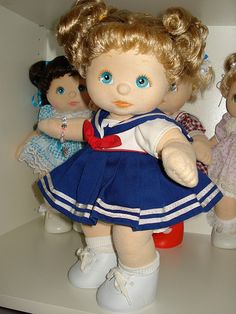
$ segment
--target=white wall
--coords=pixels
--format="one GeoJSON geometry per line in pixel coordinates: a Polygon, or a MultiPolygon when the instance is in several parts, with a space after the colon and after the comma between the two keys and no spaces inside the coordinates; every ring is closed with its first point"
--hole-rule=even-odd
{"type": "Polygon", "coordinates": [[[31,105],[31,98],[35,90],[30,82],[28,78],[28,70],[30,65],[40,58],[45,58],[46,52],[46,42],[47,30],[0,6],[0,36],[1,40],[0,53],[0,80],[1,100],[0,104],[1,108],[0,123],[0,185],[0,235],[31,220],[37,216],[36,211],[38,204],[32,189],[32,184],[35,180],[32,170],[28,168],[25,164],[18,162],[15,158],[15,152],[16,148],[23,139],[32,129],[33,124],[36,119],[37,112],[31,105]]]}
{"type": "MultiPolygon", "coordinates": [[[[204,94],[203,98],[199,98],[194,104],[188,104],[183,108],[187,111],[192,113],[199,117],[206,129],[206,135],[211,138],[214,134],[214,130],[215,126],[220,120],[222,115],[225,111],[225,101],[223,100],[219,108],[219,104],[221,99],[220,91],[216,87],[216,83],[220,80],[223,73],[223,63],[227,55],[231,53],[236,51],[236,27],[234,26],[227,27],[211,26],[209,29],[209,33],[206,50],[215,72],[216,77],[215,82],[212,88],[204,94]]],[[[201,215],[186,222],[185,227],[186,232],[209,233],[211,229],[207,223],[205,215],[201,215]]]]}

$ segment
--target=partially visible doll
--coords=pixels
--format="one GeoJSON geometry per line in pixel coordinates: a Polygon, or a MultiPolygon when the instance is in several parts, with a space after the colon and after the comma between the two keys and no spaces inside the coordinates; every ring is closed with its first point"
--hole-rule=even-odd
{"type": "MultiPolygon", "coordinates": [[[[157,107],[167,114],[170,115],[179,123],[184,127],[193,140],[192,146],[193,145],[196,155],[198,169],[207,175],[207,167],[211,160],[211,147],[208,139],[205,135],[205,129],[198,118],[180,109],[188,102],[192,103],[196,101],[198,94],[203,94],[204,91],[211,86],[214,79],[214,73],[207,56],[204,52],[206,44],[206,40],[208,33],[208,28],[200,21],[196,17],[189,15],[189,24],[182,36],[177,37],[173,37],[182,55],[185,66],[184,67],[182,79],[178,84],[174,83],[171,87],[169,93],[165,96],[163,102],[157,107]],[[196,50],[196,55],[194,59],[189,52],[191,46],[192,51],[196,50]],[[189,49],[184,49],[183,43],[188,43],[186,46],[189,49]]],[[[182,243],[184,231],[184,225],[182,221],[181,223],[169,227],[165,232],[152,234],[156,248],[169,248],[174,247],[182,243]]],[[[163,22],[168,25],[168,21],[164,14],[163,22]]],[[[172,8],[167,10],[168,13],[176,8],[172,8]]]]}
{"type": "MultiPolygon", "coordinates": [[[[47,61],[41,61],[37,62],[30,67],[29,74],[30,81],[38,88],[38,92],[32,99],[33,104],[40,107],[38,121],[45,119],[54,118],[61,120],[61,130],[60,139],[53,138],[37,130],[28,139],[18,151],[18,160],[26,162],[29,167],[33,168],[35,173],[41,177],[64,162],[76,152],[83,147],[83,143],[76,141],[64,141],[64,135],[67,125],[67,120],[73,118],[82,117],[87,118],[91,117],[91,111],[87,108],[90,100],[87,91],[85,81],[68,61],[65,56],[59,56],[49,62],[47,61]]],[[[63,233],[71,230],[72,226],[72,222],[56,212],[46,203],[41,205],[39,211],[46,212],[45,219],[45,228],[48,233],[63,233]]]]}
{"type": "Polygon", "coordinates": [[[209,214],[209,221],[213,228],[211,236],[212,244],[216,247],[226,249],[236,249],[236,53],[232,53],[225,59],[224,66],[224,75],[220,83],[219,87],[222,97],[226,99],[226,108],[227,112],[223,115],[221,121],[216,125],[215,134],[211,141],[213,147],[212,162],[208,170],[210,178],[218,185],[224,196],[221,200],[209,214]]]}

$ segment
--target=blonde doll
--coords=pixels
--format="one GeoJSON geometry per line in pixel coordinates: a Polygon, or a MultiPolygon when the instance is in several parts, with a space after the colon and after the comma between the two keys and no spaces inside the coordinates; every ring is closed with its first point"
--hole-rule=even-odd
{"type": "MultiPolygon", "coordinates": [[[[158,108],[173,118],[184,127],[193,140],[192,144],[196,154],[197,164],[197,168],[207,174],[207,167],[211,160],[211,146],[209,140],[204,134],[206,130],[198,118],[182,110],[182,107],[188,102],[192,103],[196,101],[198,94],[203,94],[205,90],[212,85],[214,78],[214,73],[207,56],[204,52],[208,32],[208,28],[198,19],[182,8],[170,8],[164,14],[162,19],[165,26],[170,22],[166,13],[174,13],[177,19],[181,16],[185,16],[188,20],[185,30],[181,35],[176,37],[176,44],[182,54],[183,59],[185,64],[181,81],[178,84],[174,83],[158,108]],[[195,58],[192,57],[195,53],[195,58]]],[[[157,248],[170,248],[178,245],[182,243],[184,230],[183,221],[161,233],[153,233],[154,243],[157,248]]]]}
{"type": "Polygon", "coordinates": [[[212,162],[209,168],[209,177],[218,185],[224,196],[220,202],[215,206],[214,211],[209,213],[209,222],[213,227],[211,237],[213,245],[220,248],[229,249],[236,249],[236,53],[232,53],[225,59],[224,66],[224,75],[220,83],[219,88],[223,97],[226,99],[226,109],[227,111],[223,116],[220,122],[216,125],[214,137],[210,140],[213,146],[212,162]]]}
{"type": "MultiPolygon", "coordinates": [[[[117,312],[137,311],[155,300],[158,282],[159,264],[159,254],[155,249],[152,237],[152,230],[164,228],[208,210],[221,198],[221,193],[208,177],[196,170],[196,157],[191,145],[183,134],[181,128],[175,124],[171,118],[156,109],[162,101],[172,82],[177,82],[183,70],[181,56],[172,39],[173,32],[183,27],[185,21],[184,16],[174,31],[163,27],[160,20],[148,14],[136,13],[110,8],[102,1],[76,1],[75,6],[61,20],[58,27],[58,39],[69,59],[86,79],[87,89],[92,100],[100,109],[92,120],[76,119],[68,122],[65,139],[87,140],[88,145],[42,179],[38,184],[42,192],[52,206],[69,217],[82,223],[82,228],[85,235],[86,248],[77,250],[79,259],[70,269],[68,275],[72,284],[81,288],[97,288],[97,303],[108,310],[117,312]]],[[[55,119],[39,122],[39,128],[57,138],[61,125],[55,119]]]]}
{"type": "MultiPolygon", "coordinates": [[[[58,56],[49,62],[41,60],[35,63],[30,67],[29,76],[32,84],[36,86],[38,90],[36,95],[32,99],[33,105],[40,107],[38,121],[51,118],[57,118],[60,123],[63,119],[64,127],[66,127],[67,119],[82,117],[87,118],[91,117],[91,111],[88,109],[89,99],[85,82],[76,69],[70,64],[65,56],[58,56]]],[[[83,147],[83,143],[76,141],[64,141],[62,137],[60,139],[56,139],[36,130],[18,150],[17,154],[20,161],[24,161],[30,167],[41,177],[65,161],[76,152],[83,147]]],[[[45,217],[45,230],[50,233],[63,233],[71,230],[72,226],[72,222],[53,210],[48,203],[41,205],[39,211],[46,212],[45,217]]]]}

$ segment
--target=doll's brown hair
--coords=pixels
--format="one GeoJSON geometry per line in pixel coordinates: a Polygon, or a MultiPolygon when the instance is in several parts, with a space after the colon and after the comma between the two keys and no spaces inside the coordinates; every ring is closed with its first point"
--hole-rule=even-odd
{"type": "Polygon", "coordinates": [[[68,73],[71,76],[79,76],[78,72],[69,62],[65,56],[59,56],[50,61],[51,62],[45,61],[39,61],[35,63],[30,67],[29,72],[29,77],[32,84],[36,86],[40,92],[41,101],[42,101],[41,105],[48,104],[47,96],[47,92],[50,87],[52,81],[56,78],[61,77],[68,73]]]}
{"type": "MultiPolygon", "coordinates": [[[[108,7],[103,0],[81,0],[76,2],[69,12],[61,17],[57,29],[57,37],[59,44],[64,47],[65,53],[69,60],[80,72],[83,77],[86,77],[86,71],[92,60],[96,57],[113,49],[127,51],[134,48],[140,53],[150,53],[156,56],[163,65],[166,71],[167,78],[170,83],[178,81],[182,74],[183,68],[183,52],[180,52],[180,47],[187,52],[189,47],[189,42],[181,41],[177,40],[186,30],[188,23],[188,18],[184,15],[179,17],[178,23],[175,22],[176,16],[171,12],[166,12],[165,18],[169,21],[167,25],[160,17],[153,17],[152,15],[143,13],[134,13],[129,11],[108,7]],[[172,23],[175,27],[171,28],[172,23]]],[[[189,53],[194,58],[203,52],[192,49],[189,53]]]]}
{"type": "Polygon", "coordinates": [[[221,81],[220,84],[219,88],[223,97],[226,98],[227,98],[231,86],[235,81],[236,83],[236,53],[232,53],[225,59],[224,64],[224,72],[225,72],[221,81]]]}
{"type": "Polygon", "coordinates": [[[177,48],[182,57],[184,68],[182,74],[182,81],[190,80],[192,83],[192,94],[189,100],[192,102],[196,100],[196,95],[199,91],[202,93],[209,87],[210,87],[214,80],[214,72],[211,66],[207,64],[208,60],[204,59],[205,55],[206,40],[208,35],[208,28],[199,19],[195,17],[189,12],[183,8],[179,7],[173,7],[168,9],[163,13],[161,18],[166,29],[172,32],[172,38],[175,42],[177,48]]]}

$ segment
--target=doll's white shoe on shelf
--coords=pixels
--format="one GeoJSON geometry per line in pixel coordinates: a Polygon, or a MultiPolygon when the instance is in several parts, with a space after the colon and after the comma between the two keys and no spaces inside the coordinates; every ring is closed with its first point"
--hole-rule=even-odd
{"type": "Polygon", "coordinates": [[[78,249],[76,253],[79,259],[70,269],[68,273],[68,278],[72,285],[79,288],[97,288],[104,282],[106,275],[111,269],[117,265],[117,258],[114,252],[105,253],[101,252],[96,252],[92,249],[86,247],[85,249],[78,249]]]}
{"type": "Polygon", "coordinates": [[[68,232],[72,230],[72,222],[61,214],[59,213],[55,213],[50,210],[48,210],[45,215],[45,229],[48,233],[52,233],[57,234],[68,232]]]}
{"type": "Polygon", "coordinates": [[[135,274],[124,271],[120,267],[116,267],[109,272],[106,280],[99,288],[97,292],[97,303],[102,307],[110,311],[119,312],[129,312],[136,311],[145,307],[152,303],[155,299],[157,294],[158,278],[159,268],[150,274],[135,274]]]}
{"type": "Polygon", "coordinates": [[[74,221],[73,222],[73,230],[79,233],[83,233],[81,226],[81,223],[74,221]]]}
{"type": "Polygon", "coordinates": [[[215,226],[214,226],[212,230],[211,237],[212,245],[218,248],[227,249],[236,249],[236,235],[235,231],[233,234],[233,232],[221,230],[219,227],[215,226]]]}

